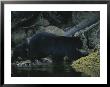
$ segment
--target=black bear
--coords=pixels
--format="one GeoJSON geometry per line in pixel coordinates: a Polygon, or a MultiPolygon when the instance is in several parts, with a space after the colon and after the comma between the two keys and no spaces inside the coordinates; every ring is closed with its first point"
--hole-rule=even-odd
{"type": "MultiPolygon", "coordinates": [[[[61,58],[65,57],[63,56],[67,56],[71,59],[72,58],[78,57],[76,56],[81,55],[82,57],[82,53],[78,53],[81,52],[77,50],[80,49],[82,46],[82,42],[79,37],[71,37],[59,36],[49,33],[45,32],[41,32],[41,33],[36,34],[29,38],[25,41],[15,47],[12,58],[12,61],[16,60],[19,57],[23,58],[24,60],[28,58],[33,61],[33,58],[37,57],[38,58],[42,58],[46,57],[50,55],[53,57],[58,58],[60,57],[61,58]]],[[[61,59],[57,59],[59,60],[61,59]]]]}
{"type": "MultiPolygon", "coordinates": [[[[46,58],[44,57],[51,56],[52,58],[53,64],[56,65],[61,65],[59,66],[63,65],[63,61],[65,56],[68,56],[69,60],[71,61],[78,58],[82,56],[84,56],[88,53],[82,52],[79,51],[79,50],[82,46],[83,44],[79,37],[70,37],[60,36],[45,32],[41,32],[41,33],[36,34],[29,38],[20,44],[16,46],[13,52],[12,61],[13,62],[17,60],[18,60],[19,57],[25,60],[27,59],[31,59],[29,60],[34,61],[35,59],[36,58],[40,60],[42,58],[46,58]]],[[[59,71],[61,70],[63,69],[59,69],[59,71]]],[[[56,66],[55,67],[56,69],[56,66]]]]}

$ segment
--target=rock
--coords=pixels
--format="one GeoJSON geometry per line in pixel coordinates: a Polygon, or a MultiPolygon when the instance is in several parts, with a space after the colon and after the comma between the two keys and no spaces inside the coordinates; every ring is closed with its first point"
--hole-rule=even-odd
{"type": "Polygon", "coordinates": [[[95,51],[97,52],[92,52],[92,53],[85,57],[83,57],[73,62],[71,66],[72,66],[73,70],[74,69],[78,72],[82,72],[89,76],[95,77],[99,77],[100,75],[100,60],[99,56],[100,58],[99,51],[95,51]]]}
{"type": "Polygon", "coordinates": [[[76,32],[74,36],[79,36],[83,42],[83,48],[87,50],[92,49],[99,49],[100,45],[100,33],[99,22],[98,22],[94,24],[88,27],[87,27],[84,29],[77,32],[76,32]]]}
{"type": "Polygon", "coordinates": [[[36,24],[39,26],[49,26],[50,24],[48,20],[44,19],[41,19],[37,20],[36,24]]]}
{"type": "Polygon", "coordinates": [[[22,61],[17,63],[17,65],[16,63],[17,67],[29,67],[31,65],[31,61],[29,60],[25,60],[27,61],[22,61]]]}
{"type": "Polygon", "coordinates": [[[52,60],[48,58],[43,58],[43,62],[46,63],[50,63],[48,64],[52,63],[52,60]]]}
{"type": "Polygon", "coordinates": [[[39,14],[39,16],[36,22],[36,25],[41,26],[49,26],[49,24],[50,24],[48,20],[44,18],[42,12],[39,14]]]}
{"type": "Polygon", "coordinates": [[[18,29],[20,30],[18,30],[14,32],[13,32],[11,37],[13,37],[11,39],[13,40],[15,44],[17,44],[21,42],[22,42],[22,40],[26,38],[26,35],[24,30],[18,29]]]}
{"type": "Polygon", "coordinates": [[[64,31],[61,29],[55,26],[48,26],[46,27],[40,26],[37,32],[43,32],[41,31],[46,32],[47,32],[58,35],[63,36],[64,36],[64,31]]]}
{"type": "Polygon", "coordinates": [[[90,49],[96,48],[96,44],[97,46],[97,48],[100,43],[100,39],[99,35],[101,35],[97,32],[99,31],[100,33],[100,29],[98,25],[96,28],[95,26],[95,28],[90,30],[86,33],[88,37],[87,36],[88,42],[87,44],[90,49]]]}

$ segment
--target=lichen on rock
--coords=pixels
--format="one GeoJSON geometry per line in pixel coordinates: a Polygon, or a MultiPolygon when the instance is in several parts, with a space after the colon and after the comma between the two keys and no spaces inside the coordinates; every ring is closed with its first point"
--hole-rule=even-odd
{"type": "Polygon", "coordinates": [[[99,77],[100,75],[100,57],[99,59],[100,55],[99,57],[99,51],[95,51],[97,52],[92,52],[92,53],[85,57],[81,57],[81,58],[73,62],[71,66],[73,67],[71,68],[73,68],[78,72],[82,72],[88,75],[89,76],[95,77],[99,77]]]}

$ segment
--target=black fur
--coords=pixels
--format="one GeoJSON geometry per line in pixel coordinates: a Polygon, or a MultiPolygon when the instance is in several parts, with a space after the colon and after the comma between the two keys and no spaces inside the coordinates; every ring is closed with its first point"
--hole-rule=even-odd
{"type": "Polygon", "coordinates": [[[35,57],[41,59],[39,58],[43,58],[46,57],[50,55],[54,58],[55,58],[60,61],[60,57],[62,61],[62,59],[64,56],[68,56],[71,60],[71,58],[76,58],[78,56],[83,54],[79,54],[78,50],[76,49],[80,49],[82,46],[82,42],[79,37],[72,37],[58,36],[50,33],[44,32],[40,33],[39,33],[32,36],[29,40],[30,41],[24,41],[24,42],[20,44],[15,47],[12,59],[12,61],[17,60],[17,57],[20,57],[24,59],[24,60],[28,58],[33,61],[35,57]]]}

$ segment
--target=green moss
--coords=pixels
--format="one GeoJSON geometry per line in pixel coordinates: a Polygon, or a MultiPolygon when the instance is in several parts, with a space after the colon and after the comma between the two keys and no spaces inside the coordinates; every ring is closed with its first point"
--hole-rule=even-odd
{"type": "Polygon", "coordinates": [[[81,58],[77,60],[72,63],[72,68],[73,68],[78,72],[82,72],[93,77],[97,77],[100,76],[100,64],[99,51],[95,51],[97,52],[94,52],[85,57],[81,57],[81,58]]]}

